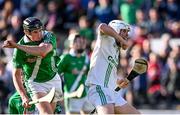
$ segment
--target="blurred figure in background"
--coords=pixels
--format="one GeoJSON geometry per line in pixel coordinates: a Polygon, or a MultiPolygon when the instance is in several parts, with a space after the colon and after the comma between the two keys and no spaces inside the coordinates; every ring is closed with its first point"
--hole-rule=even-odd
{"type": "Polygon", "coordinates": [[[94,1],[92,0],[93,1],[89,2],[89,8],[87,13],[88,19],[93,21],[95,18],[95,22],[98,24],[101,23],[105,23],[107,24],[112,20],[117,18],[117,16],[113,10],[111,1],[109,0],[98,0],[99,5],[96,5],[94,1]]]}
{"type": "Polygon", "coordinates": [[[176,92],[179,92],[179,83],[180,70],[178,66],[179,61],[180,63],[180,58],[179,53],[180,55],[179,48],[178,46],[174,46],[174,49],[171,51],[166,63],[167,69],[166,76],[162,76],[164,77],[162,82],[162,86],[163,85],[165,89],[164,89],[165,91],[163,92],[167,99],[166,98],[167,102],[167,108],[170,108],[171,109],[174,103],[178,103],[177,100],[179,100],[179,96],[176,95],[176,92]]]}
{"type": "MultiPolygon", "coordinates": [[[[133,99],[132,99],[134,104],[138,107],[142,105],[142,104],[146,104],[148,103],[147,90],[148,85],[147,82],[147,76],[145,72],[144,74],[140,75],[133,80],[132,88],[131,91],[133,95],[133,99]],[[141,98],[140,100],[138,99],[141,98]]],[[[130,53],[131,55],[130,59],[129,60],[131,69],[133,65],[132,65],[135,60],[139,58],[142,58],[143,57],[142,53],[143,54],[142,44],[135,44],[132,49],[130,53]]]]}
{"type": "Polygon", "coordinates": [[[136,17],[137,3],[136,5],[135,0],[125,0],[124,3],[122,3],[120,7],[118,8],[120,8],[120,12],[122,20],[123,20],[128,23],[133,25],[134,24],[136,23],[136,17]]]}
{"type": "Polygon", "coordinates": [[[162,99],[161,88],[162,88],[160,80],[161,78],[161,74],[160,74],[162,70],[160,67],[159,61],[157,60],[159,60],[157,54],[153,53],[150,53],[149,58],[149,65],[148,63],[149,67],[147,72],[148,86],[148,96],[150,103],[152,107],[157,107],[157,105],[161,102],[163,98],[162,99]]]}
{"type": "Polygon", "coordinates": [[[48,19],[48,12],[46,8],[45,3],[41,1],[40,0],[37,4],[36,11],[33,15],[38,18],[41,19],[42,23],[45,24],[47,23],[48,19]]]}
{"type": "Polygon", "coordinates": [[[60,12],[58,12],[59,4],[58,6],[58,1],[54,0],[50,1],[48,1],[48,19],[46,25],[45,23],[45,27],[47,30],[57,32],[58,30],[58,26],[59,28],[62,23],[62,13],[60,12]]]}
{"type": "Polygon", "coordinates": [[[12,75],[10,71],[7,71],[6,66],[7,60],[5,58],[1,57],[0,60],[0,112],[1,114],[5,114],[5,111],[7,106],[8,98],[9,98],[8,95],[10,95],[14,92],[14,88],[12,80],[12,75]]]}
{"type": "Polygon", "coordinates": [[[167,24],[168,30],[172,37],[175,38],[179,38],[180,36],[180,21],[168,21],[167,24]]]}
{"type": "Polygon", "coordinates": [[[145,18],[145,12],[144,14],[143,10],[139,9],[136,11],[136,25],[141,27],[145,27],[146,29],[147,25],[147,22],[145,18]]]}
{"type": "Polygon", "coordinates": [[[141,46],[142,48],[143,42],[143,41],[148,39],[147,32],[146,28],[142,26],[136,26],[134,32],[135,30],[134,35],[132,38],[135,45],[136,44],[137,44],[141,46]]]}
{"type": "Polygon", "coordinates": [[[90,28],[89,22],[90,22],[87,18],[86,16],[81,16],[79,20],[79,34],[82,36],[86,39],[87,43],[86,49],[88,54],[90,53],[90,47],[92,42],[95,38],[93,37],[95,37],[94,32],[92,28],[90,28]]]}
{"type": "Polygon", "coordinates": [[[10,25],[11,21],[11,17],[13,13],[15,10],[12,8],[14,8],[13,3],[11,0],[8,0],[4,2],[4,5],[2,10],[0,10],[0,34],[1,32],[0,37],[0,41],[5,40],[8,34],[8,26],[10,25]]]}
{"type": "Polygon", "coordinates": [[[22,20],[21,15],[17,12],[13,14],[11,18],[11,21],[9,29],[9,34],[13,35],[11,36],[15,38],[13,39],[17,42],[22,38],[24,33],[23,34],[23,29],[21,25],[22,24],[22,20]]]}
{"type": "Polygon", "coordinates": [[[164,23],[162,19],[161,20],[156,9],[152,8],[149,10],[149,19],[147,23],[148,23],[147,29],[149,34],[149,37],[152,38],[156,38],[160,37],[161,34],[167,31],[164,25],[164,23]]]}
{"type": "MultiPolygon", "coordinates": [[[[59,58],[61,59],[59,63],[58,64],[58,68],[59,74],[63,74],[64,82],[64,92],[66,93],[70,93],[78,89],[81,84],[85,85],[85,81],[87,76],[87,74],[89,67],[89,58],[85,51],[86,45],[86,39],[78,34],[74,34],[74,36],[72,40],[70,42],[70,51],[66,54],[63,55],[59,58]]],[[[88,109],[86,96],[87,94],[86,89],[84,89],[82,96],[78,99],[77,97],[67,98],[65,96],[65,105],[66,113],[69,114],[86,114],[90,112],[89,107],[88,109]]]]}

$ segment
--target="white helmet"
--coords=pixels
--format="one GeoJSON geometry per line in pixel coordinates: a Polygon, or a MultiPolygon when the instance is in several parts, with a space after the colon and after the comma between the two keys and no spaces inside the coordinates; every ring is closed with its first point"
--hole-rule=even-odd
{"type": "Polygon", "coordinates": [[[130,25],[124,22],[125,21],[117,20],[112,20],[111,23],[110,21],[108,25],[114,29],[117,33],[119,33],[121,29],[126,29],[130,31],[130,25]]]}

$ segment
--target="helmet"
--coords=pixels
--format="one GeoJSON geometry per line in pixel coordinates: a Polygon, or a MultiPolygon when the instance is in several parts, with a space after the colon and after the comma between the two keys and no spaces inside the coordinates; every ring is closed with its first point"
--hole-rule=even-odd
{"type": "Polygon", "coordinates": [[[119,33],[121,29],[126,29],[130,31],[130,27],[129,24],[125,23],[124,21],[118,20],[112,20],[111,23],[110,21],[108,25],[114,29],[117,33],[119,33]]]}
{"type": "Polygon", "coordinates": [[[23,28],[26,30],[30,30],[30,31],[38,29],[42,29],[43,25],[42,23],[38,18],[34,17],[30,17],[26,18],[23,22],[23,28]]]}

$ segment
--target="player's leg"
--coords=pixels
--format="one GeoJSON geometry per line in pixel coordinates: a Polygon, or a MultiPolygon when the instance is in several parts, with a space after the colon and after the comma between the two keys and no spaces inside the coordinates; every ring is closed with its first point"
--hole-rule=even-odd
{"type": "Polygon", "coordinates": [[[86,102],[85,104],[86,98],[84,97],[79,99],[75,99],[73,98],[69,99],[68,104],[67,108],[68,107],[66,110],[68,110],[69,114],[81,114],[81,115],[90,113],[90,110],[88,113],[87,110],[88,110],[86,106],[86,109],[85,106],[86,102]]]}
{"type": "Polygon", "coordinates": [[[114,114],[114,104],[108,104],[104,105],[98,106],[97,105],[96,110],[99,115],[110,114],[114,114]]]}
{"type": "Polygon", "coordinates": [[[53,110],[53,114],[56,108],[57,103],[56,102],[52,102],[54,103],[51,103],[51,106],[53,110]]]}
{"type": "Polygon", "coordinates": [[[43,83],[39,83],[31,81],[29,81],[27,87],[28,85],[28,87],[32,93],[32,98],[34,99],[38,99],[45,96],[46,95],[47,95],[52,88],[53,87],[55,87],[55,94],[53,99],[53,103],[51,104],[47,102],[44,102],[36,104],[37,107],[40,112],[40,114],[44,112],[47,113],[53,114],[56,106],[56,102],[60,100],[60,97],[61,99],[63,95],[62,91],[61,80],[59,76],[58,77],[58,73],[53,79],[47,82],[43,83]]]}
{"type": "Polygon", "coordinates": [[[135,108],[131,105],[127,103],[127,101],[122,97],[121,92],[118,92],[114,91],[115,95],[115,114],[140,114],[140,112],[135,108]]]}
{"type": "MultiPolygon", "coordinates": [[[[40,102],[42,103],[37,103],[36,106],[38,109],[40,114],[53,114],[54,111],[50,103],[46,102],[40,102]]],[[[39,92],[35,94],[32,98],[35,100],[45,96],[46,94],[47,96],[47,93],[39,92]]]]}
{"type": "Polygon", "coordinates": [[[69,114],[80,114],[80,111],[82,107],[82,103],[81,99],[68,98],[70,99],[65,99],[66,105],[66,113],[69,114]]]}
{"type": "Polygon", "coordinates": [[[83,115],[91,113],[95,108],[92,104],[88,101],[87,96],[83,98],[83,105],[80,111],[80,114],[83,115]]]}
{"type": "Polygon", "coordinates": [[[101,115],[102,114],[114,114],[114,108],[115,104],[113,96],[114,96],[114,94],[109,88],[105,88],[97,85],[92,85],[94,86],[91,86],[88,92],[88,99],[90,103],[96,107],[97,114],[101,115]]]}
{"type": "Polygon", "coordinates": [[[121,106],[116,106],[115,109],[115,114],[140,114],[140,112],[135,108],[131,105],[127,103],[121,106]]]}

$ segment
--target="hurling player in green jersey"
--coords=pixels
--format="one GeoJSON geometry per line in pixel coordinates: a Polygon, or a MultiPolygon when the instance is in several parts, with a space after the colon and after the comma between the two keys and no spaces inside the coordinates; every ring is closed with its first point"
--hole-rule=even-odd
{"type": "Polygon", "coordinates": [[[3,47],[6,48],[15,48],[13,56],[13,64],[14,68],[13,73],[13,80],[15,87],[17,91],[21,97],[23,105],[25,108],[29,108],[29,99],[26,93],[26,91],[22,83],[20,80],[21,73],[25,74],[24,75],[23,79],[24,79],[27,90],[27,92],[31,94],[30,95],[32,99],[38,99],[45,96],[51,89],[53,87],[55,87],[56,92],[55,93],[55,97],[52,103],[44,102],[43,102],[36,104],[37,109],[39,110],[40,114],[53,114],[55,109],[56,103],[62,95],[61,80],[57,73],[56,60],[56,38],[54,34],[48,31],[44,30],[43,29],[43,25],[41,21],[37,18],[35,17],[27,17],[23,22],[23,27],[25,35],[22,38],[18,43],[16,43],[12,40],[8,40],[4,41],[3,47]]]}
{"type": "MultiPolygon", "coordinates": [[[[70,43],[71,47],[69,52],[68,53],[61,56],[58,65],[58,71],[60,74],[63,73],[64,81],[64,92],[66,93],[70,93],[76,90],[82,83],[84,86],[85,82],[87,73],[89,66],[89,59],[85,51],[86,45],[86,39],[78,34],[74,34],[73,39],[70,43]],[[81,76],[81,72],[83,72],[83,73],[81,76]]],[[[69,114],[69,113],[76,114],[89,112],[86,106],[87,101],[86,100],[86,90],[84,89],[83,93],[81,97],[81,98],[74,97],[72,98],[66,98],[65,96],[65,105],[66,113],[69,114]]]]}

